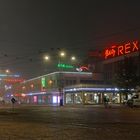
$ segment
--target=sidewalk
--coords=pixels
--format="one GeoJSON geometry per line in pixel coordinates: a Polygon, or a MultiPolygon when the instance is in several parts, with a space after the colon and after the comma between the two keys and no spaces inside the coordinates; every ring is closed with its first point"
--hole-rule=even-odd
{"type": "MultiPolygon", "coordinates": [[[[41,104],[16,104],[15,103],[14,108],[17,108],[27,106],[38,106],[51,107],[55,107],[66,108],[70,107],[79,108],[105,108],[104,104],[94,104],[90,105],[92,104],[87,105],[79,104],[69,104],[61,106],[57,105],[53,105],[41,104]]],[[[106,108],[126,108],[128,107],[122,104],[111,104],[106,108]]],[[[4,105],[0,105],[0,108],[12,108],[12,104],[2,104],[4,105]]]]}
{"type": "MultiPolygon", "coordinates": [[[[78,108],[79,107],[80,108],[82,107],[87,108],[85,107],[89,108],[87,107],[92,108],[105,108],[104,104],[98,104],[86,105],[78,104],[80,105],[74,104],[72,105],[64,105],[64,107],[74,107],[78,108]]],[[[127,107],[121,104],[111,104],[107,107],[110,108],[124,108],[127,107]]]]}

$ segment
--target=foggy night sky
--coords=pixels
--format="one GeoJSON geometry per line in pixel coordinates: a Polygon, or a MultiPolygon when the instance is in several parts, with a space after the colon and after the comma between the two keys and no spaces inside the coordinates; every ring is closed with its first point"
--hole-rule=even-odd
{"type": "Polygon", "coordinates": [[[14,73],[19,73],[27,78],[35,77],[49,72],[52,70],[49,64],[49,67],[47,67],[47,63],[43,61],[43,55],[48,52],[53,58],[57,54],[58,48],[66,50],[67,54],[71,55],[75,55],[79,60],[83,59],[87,54],[88,50],[105,48],[118,43],[123,43],[131,40],[135,40],[140,38],[140,4],[135,0],[128,1],[116,0],[110,0],[106,1],[102,0],[36,0],[16,0],[1,0],[0,3],[0,69],[10,69],[14,73]]]}

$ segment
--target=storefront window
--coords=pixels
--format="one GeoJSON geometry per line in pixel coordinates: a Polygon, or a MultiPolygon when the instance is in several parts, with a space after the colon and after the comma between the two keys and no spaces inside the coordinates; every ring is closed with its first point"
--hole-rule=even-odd
{"type": "Polygon", "coordinates": [[[66,94],[66,104],[74,103],[73,102],[73,94],[69,93],[71,94],[66,94]]]}
{"type": "Polygon", "coordinates": [[[38,103],[42,103],[42,96],[38,96],[38,103]]]}
{"type": "Polygon", "coordinates": [[[37,103],[37,96],[33,96],[33,99],[34,103],[37,103]]]}
{"type": "Polygon", "coordinates": [[[86,93],[84,94],[85,98],[85,103],[88,104],[98,104],[99,102],[99,97],[97,93],[86,93]]]}
{"type": "Polygon", "coordinates": [[[78,104],[82,104],[82,94],[80,93],[76,93],[74,97],[74,103],[78,104]]]}
{"type": "Polygon", "coordinates": [[[106,93],[105,95],[108,97],[110,102],[115,103],[120,103],[120,94],[118,93],[106,93]]]}
{"type": "Polygon", "coordinates": [[[45,103],[46,99],[46,98],[45,94],[43,97],[42,95],[42,103],[45,103]]]}
{"type": "Polygon", "coordinates": [[[53,96],[53,103],[57,103],[58,99],[57,100],[57,96],[53,96]]]}

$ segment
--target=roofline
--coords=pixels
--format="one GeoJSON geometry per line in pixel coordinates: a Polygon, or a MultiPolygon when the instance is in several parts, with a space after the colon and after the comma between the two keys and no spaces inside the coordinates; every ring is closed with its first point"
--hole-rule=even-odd
{"type": "Polygon", "coordinates": [[[24,83],[34,80],[47,76],[56,74],[60,73],[67,74],[79,74],[92,75],[92,72],[76,72],[64,71],[66,72],[62,71],[58,71],[54,72],[40,76],[26,80],[20,83],[24,83]]]}

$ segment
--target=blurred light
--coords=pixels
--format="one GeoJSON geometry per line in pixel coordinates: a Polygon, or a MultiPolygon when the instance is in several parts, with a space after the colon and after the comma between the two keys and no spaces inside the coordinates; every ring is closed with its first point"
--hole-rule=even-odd
{"type": "Polygon", "coordinates": [[[79,72],[82,72],[82,69],[81,68],[77,68],[75,69],[79,72]]]}
{"type": "Polygon", "coordinates": [[[72,65],[60,63],[57,65],[57,67],[62,68],[74,68],[74,66],[72,65]]]}
{"type": "Polygon", "coordinates": [[[53,96],[53,103],[57,103],[57,96],[53,96]]]}
{"type": "Polygon", "coordinates": [[[119,91],[119,89],[117,88],[115,88],[115,91],[119,91]]]}
{"type": "Polygon", "coordinates": [[[58,96],[58,97],[57,100],[58,98],[57,102],[60,103],[60,96],[58,96]]]}
{"type": "Polygon", "coordinates": [[[8,69],[4,72],[9,73],[11,71],[8,69]]]}
{"type": "Polygon", "coordinates": [[[11,77],[20,77],[20,75],[13,75],[9,74],[11,75],[7,74],[0,74],[0,77],[8,77],[6,76],[11,77]]]}
{"type": "Polygon", "coordinates": [[[43,57],[46,59],[44,60],[49,60],[51,58],[48,56],[43,57]]]}
{"type": "Polygon", "coordinates": [[[50,86],[53,82],[52,80],[49,80],[49,81],[50,86]]]}
{"type": "Polygon", "coordinates": [[[64,57],[65,56],[65,52],[61,52],[60,55],[60,56],[64,57]]]}
{"type": "Polygon", "coordinates": [[[73,56],[72,55],[71,60],[75,60],[77,59],[73,56]]]}
{"type": "Polygon", "coordinates": [[[23,97],[27,96],[25,94],[21,94],[22,98],[23,97]]]}
{"type": "Polygon", "coordinates": [[[23,86],[22,89],[25,89],[25,86],[23,86]]]}
{"type": "Polygon", "coordinates": [[[29,86],[32,88],[34,88],[34,85],[32,84],[29,86]]]}
{"type": "Polygon", "coordinates": [[[33,96],[33,99],[36,104],[37,101],[37,96],[33,96]]]}

